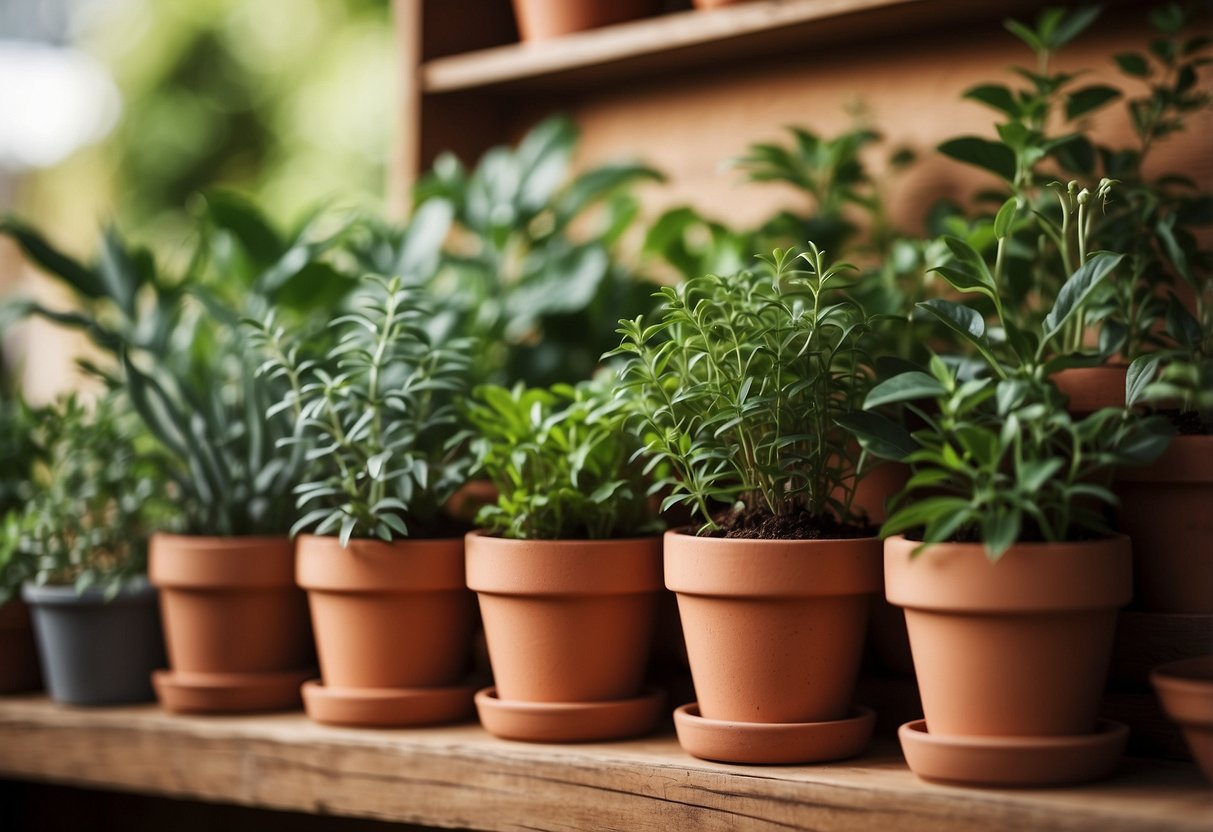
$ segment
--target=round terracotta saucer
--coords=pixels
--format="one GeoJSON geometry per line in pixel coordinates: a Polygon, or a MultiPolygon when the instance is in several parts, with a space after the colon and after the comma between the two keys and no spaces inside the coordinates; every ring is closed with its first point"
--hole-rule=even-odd
{"type": "Polygon", "coordinates": [[[870,738],[875,724],[875,711],[863,706],[853,706],[849,716],[839,720],[802,723],[753,723],[708,719],[699,715],[698,703],[688,703],[674,710],[674,720],[679,743],[690,754],[699,758],[721,762],[751,764],[788,764],[821,762],[852,757],[862,753],[870,738]]]}
{"type": "Polygon", "coordinates": [[[246,713],[298,709],[302,705],[299,688],[302,682],[315,675],[315,669],[260,673],[188,673],[170,670],[153,671],[152,682],[161,706],[169,712],[188,714],[246,713]]]}
{"type": "Polygon", "coordinates": [[[1103,778],[1111,774],[1124,750],[1129,731],[1124,724],[1101,718],[1095,732],[1088,735],[1031,737],[971,736],[950,736],[934,735],[927,732],[925,720],[917,720],[903,724],[898,732],[903,753],[911,770],[923,780],[960,785],[1022,787],[1063,785],[1087,782],[1103,778]]]}
{"type": "Polygon", "coordinates": [[[658,690],[646,690],[640,696],[628,699],[579,703],[514,701],[499,699],[493,686],[477,692],[475,701],[482,726],[499,738],[522,741],[555,743],[590,742],[636,737],[652,731],[664,707],[664,694],[658,690]]]}
{"type": "Polygon", "coordinates": [[[471,717],[474,685],[461,685],[439,688],[395,689],[361,688],[335,688],[324,686],[318,679],[304,682],[302,689],[305,711],[313,721],[324,724],[357,727],[379,727],[386,728],[431,725],[463,721],[471,717]]]}
{"type": "Polygon", "coordinates": [[[1151,680],[1167,716],[1180,725],[1193,757],[1209,782],[1213,785],[1213,655],[1178,660],[1156,667],[1151,673],[1151,680]]]}

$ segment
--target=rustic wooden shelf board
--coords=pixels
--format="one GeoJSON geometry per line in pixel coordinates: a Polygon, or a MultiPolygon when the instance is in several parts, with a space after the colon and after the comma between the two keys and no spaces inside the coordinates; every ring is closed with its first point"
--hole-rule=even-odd
{"type": "Polygon", "coordinates": [[[393,820],[433,826],[491,829],[768,830],[797,828],[848,830],[896,827],[900,832],[958,830],[1208,830],[1213,819],[1213,795],[1190,764],[1129,759],[1111,781],[1093,786],[1055,790],[971,790],[921,783],[907,770],[894,744],[880,741],[864,759],[811,767],[726,766],[695,760],[681,751],[672,735],[614,744],[548,746],[511,743],[494,739],[476,725],[414,730],[376,731],[319,727],[299,714],[214,718],[169,716],[154,706],[86,710],[61,708],[39,697],[0,698],[0,777],[317,813],[393,820]]]}
{"type": "Polygon", "coordinates": [[[755,0],[714,10],[676,12],[538,42],[514,43],[435,58],[420,65],[420,87],[428,94],[508,87],[525,89],[574,87],[601,81],[640,76],[649,71],[711,66],[720,60],[836,45],[849,39],[901,35],[915,26],[945,25],[953,29],[972,19],[994,19],[1036,5],[1032,0],[1005,0],[995,7],[966,0],[755,0]]]}

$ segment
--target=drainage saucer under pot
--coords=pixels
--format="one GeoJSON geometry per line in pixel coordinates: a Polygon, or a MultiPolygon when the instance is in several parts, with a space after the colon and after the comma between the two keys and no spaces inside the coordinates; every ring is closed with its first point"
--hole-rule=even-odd
{"type": "Polygon", "coordinates": [[[660,690],[649,690],[636,697],[627,699],[589,702],[536,702],[499,699],[493,686],[477,692],[475,700],[481,723],[491,733],[500,738],[520,741],[558,743],[606,741],[636,737],[652,731],[664,708],[664,696],[660,690]]]}
{"type": "Polygon", "coordinates": [[[875,711],[863,706],[854,706],[848,716],[838,720],[802,723],[756,723],[707,719],[700,715],[698,703],[688,703],[674,710],[675,725],[680,746],[693,756],[713,761],[746,764],[787,764],[812,763],[843,759],[859,755],[868,744],[875,724],[875,711]]]}
{"type": "Polygon", "coordinates": [[[898,733],[904,755],[911,770],[923,780],[960,785],[1021,787],[1064,785],[1094,781],[1111,775],[1124,750],[1128,735],[1128,727],[1112,720],[1100,719],[1093,733],[1087,735],[1014,737],[1002,736],[950,736],[927,733],[925,720],[912,721],[901,726],[898,733]]]}
{"type": "Polygon", "coordinates": [[[306,714],[314,721],[324,724],[357,727],[380,727],[387,728],[432,725],[463,721],[471,717],[474,685],[461,685],[439,688],[396,689],[364,688],[336,688],[324,686],[318,679],[303,683],[302,692],[306,714]]]}
{"type": "Polygon", "coordinates": [[[175,713],[248,713],[298,709],[302,704],[299,685],[315,675],[315,669],[256,673],[193,673],[169,670],[157,670],[151,676],[159,703],[165,710],[175,713]]]}

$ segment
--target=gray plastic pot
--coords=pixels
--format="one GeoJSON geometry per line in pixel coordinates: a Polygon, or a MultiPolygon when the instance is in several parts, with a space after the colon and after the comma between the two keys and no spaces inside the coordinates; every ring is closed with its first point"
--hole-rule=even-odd
{"type": "Polygon", "coordinates": [[[72,586],[38,586],[27,583],[22,587],[22,596],[30,609],[47,690],[51,698],[61,703],[75,705],[97,705],[149,701],[155,698],[151,683],[151,671],[165,666],[166,660],[160,622],[157,590],[144,578],[138,578],[123,587],[113,599],[106,601],[100,589],[92,588],[78,595],[72,586]]]}

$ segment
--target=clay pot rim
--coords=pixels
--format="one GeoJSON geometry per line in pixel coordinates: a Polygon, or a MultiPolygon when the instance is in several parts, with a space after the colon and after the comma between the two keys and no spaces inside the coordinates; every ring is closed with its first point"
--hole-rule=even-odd
{"type": "Polygon", "coordinates": [[[1128,727],[1120,722],[1100,717],[1096,722],[1096,729],[1088,734],[1015,736],[931,733],[927,728],[925,719],[912,720],[900,726],[898,733],[911,733],[923,742],[942,747],[988,750],[995,751],[999,750],[1016,751],[1070,749],[1107,742],[1109,737],[1128,733],[1128,727]]]}
{"type": "Polygon", "coordinates": [[[766,540],[743,538],[710,538],[687,534],[680,530],[669,530],[664,535],[665,586],[678,594],[722,598],[749,598],[810,599],[826,597],[860,596],[878,593],[882,587],[881,544],[878,536],[809,540],[766,540]]]}
{"type": "MultiPolygon", "coordinates": [[[[1213,655],[1187,658],[1170,662],[1154,667],[1150,673],[1151,682],[1157,687],[1162,687],[1179,692],[1196,695],[1203,694],[1213,694],[1213,655]]],[[[1213,704],[1210,704],[1210,721],[1213,722],[1213,704]]]]}
{"type": "Polygon", "coordinates": [[[663,540],[661,536],[584,540],[519,540],[486,534],[479,530],[465,536],[466,579],[469,589],[483,594],[528,597],[547,596],[594,597],[656,593],[663,588],[663,540]]]}
{"type": "Polygon", "coordinates": [[[447,592],[466,591],[463,538],[404,538],[388,542],[366,538],[351,538],[350,545],[342,549],[336,536],[299,535],[296,541],[295,578],[297,585],[309,591],[367,593],[447,592]]]}
{"type": "Polygon", "coordinates": [[[671,537],[690,538],[705,542],[709,545],[750,544],[772,549],[791,546],[802,547],[808,544],[828,545],[838,543],[858,543],[882,540],[879,536],[874,534],[869,536],[837,538],[782,538],[778,539],[758,538],[732,538],[716,536],[702,536],[692,533],[693,525],[669,529],[661,535],[667,539],[671,537]]]}
{"type": "Polygon", "coordinates": [[[29,581],[22,584],[21,597],[30,606],[113,606],[127,604],[142,604],[157,601],[158,591],[142,574],[123,582],[118,592],[113,598],[106,601],[103,588],[91,586],[82,593],[77,593],[75,586],[63,584],[49,584],[39,585],[29,581]]]}
{"type": "Polygon", "coordinates": [[[220,537],[155,533],[149,543],[148,576],[154,585],[171,590],[239,590],[295,588],[295,550],[293,542],[286,534],[269,536],[265,535],[220,537]]]}
{"type": "Polygon", "coordinates": [[[511,546],[516,544],[520,547],[548,544],[559,544],[563,545],[574,544],[588,548],[601,546],[606,548],[612,544],[623,544],[645,542],[660,540],[665,532],[648,535],[608,538],[544,538],[528,539],[510,538],[490,533],[486,530],[478,528],[468,532],[463,536],[465,541],[472,538],[496,541],[503,546],[511,546]]]}
{"type": "Polygon", "coordinates": [[[1108,609],[1122,607],[1132,599],[1132,569],[1129,537],[1120,534],[1110,537],[1067,543],[1015,543],[996,564],[987,558],[982,543],[935,543],[912,560],[909,553],[921,543],[897,534],[886,539],[884,553],[886,598],[903,609],[966,614],[1015,613],[1019,614],[1108,609]]]}

